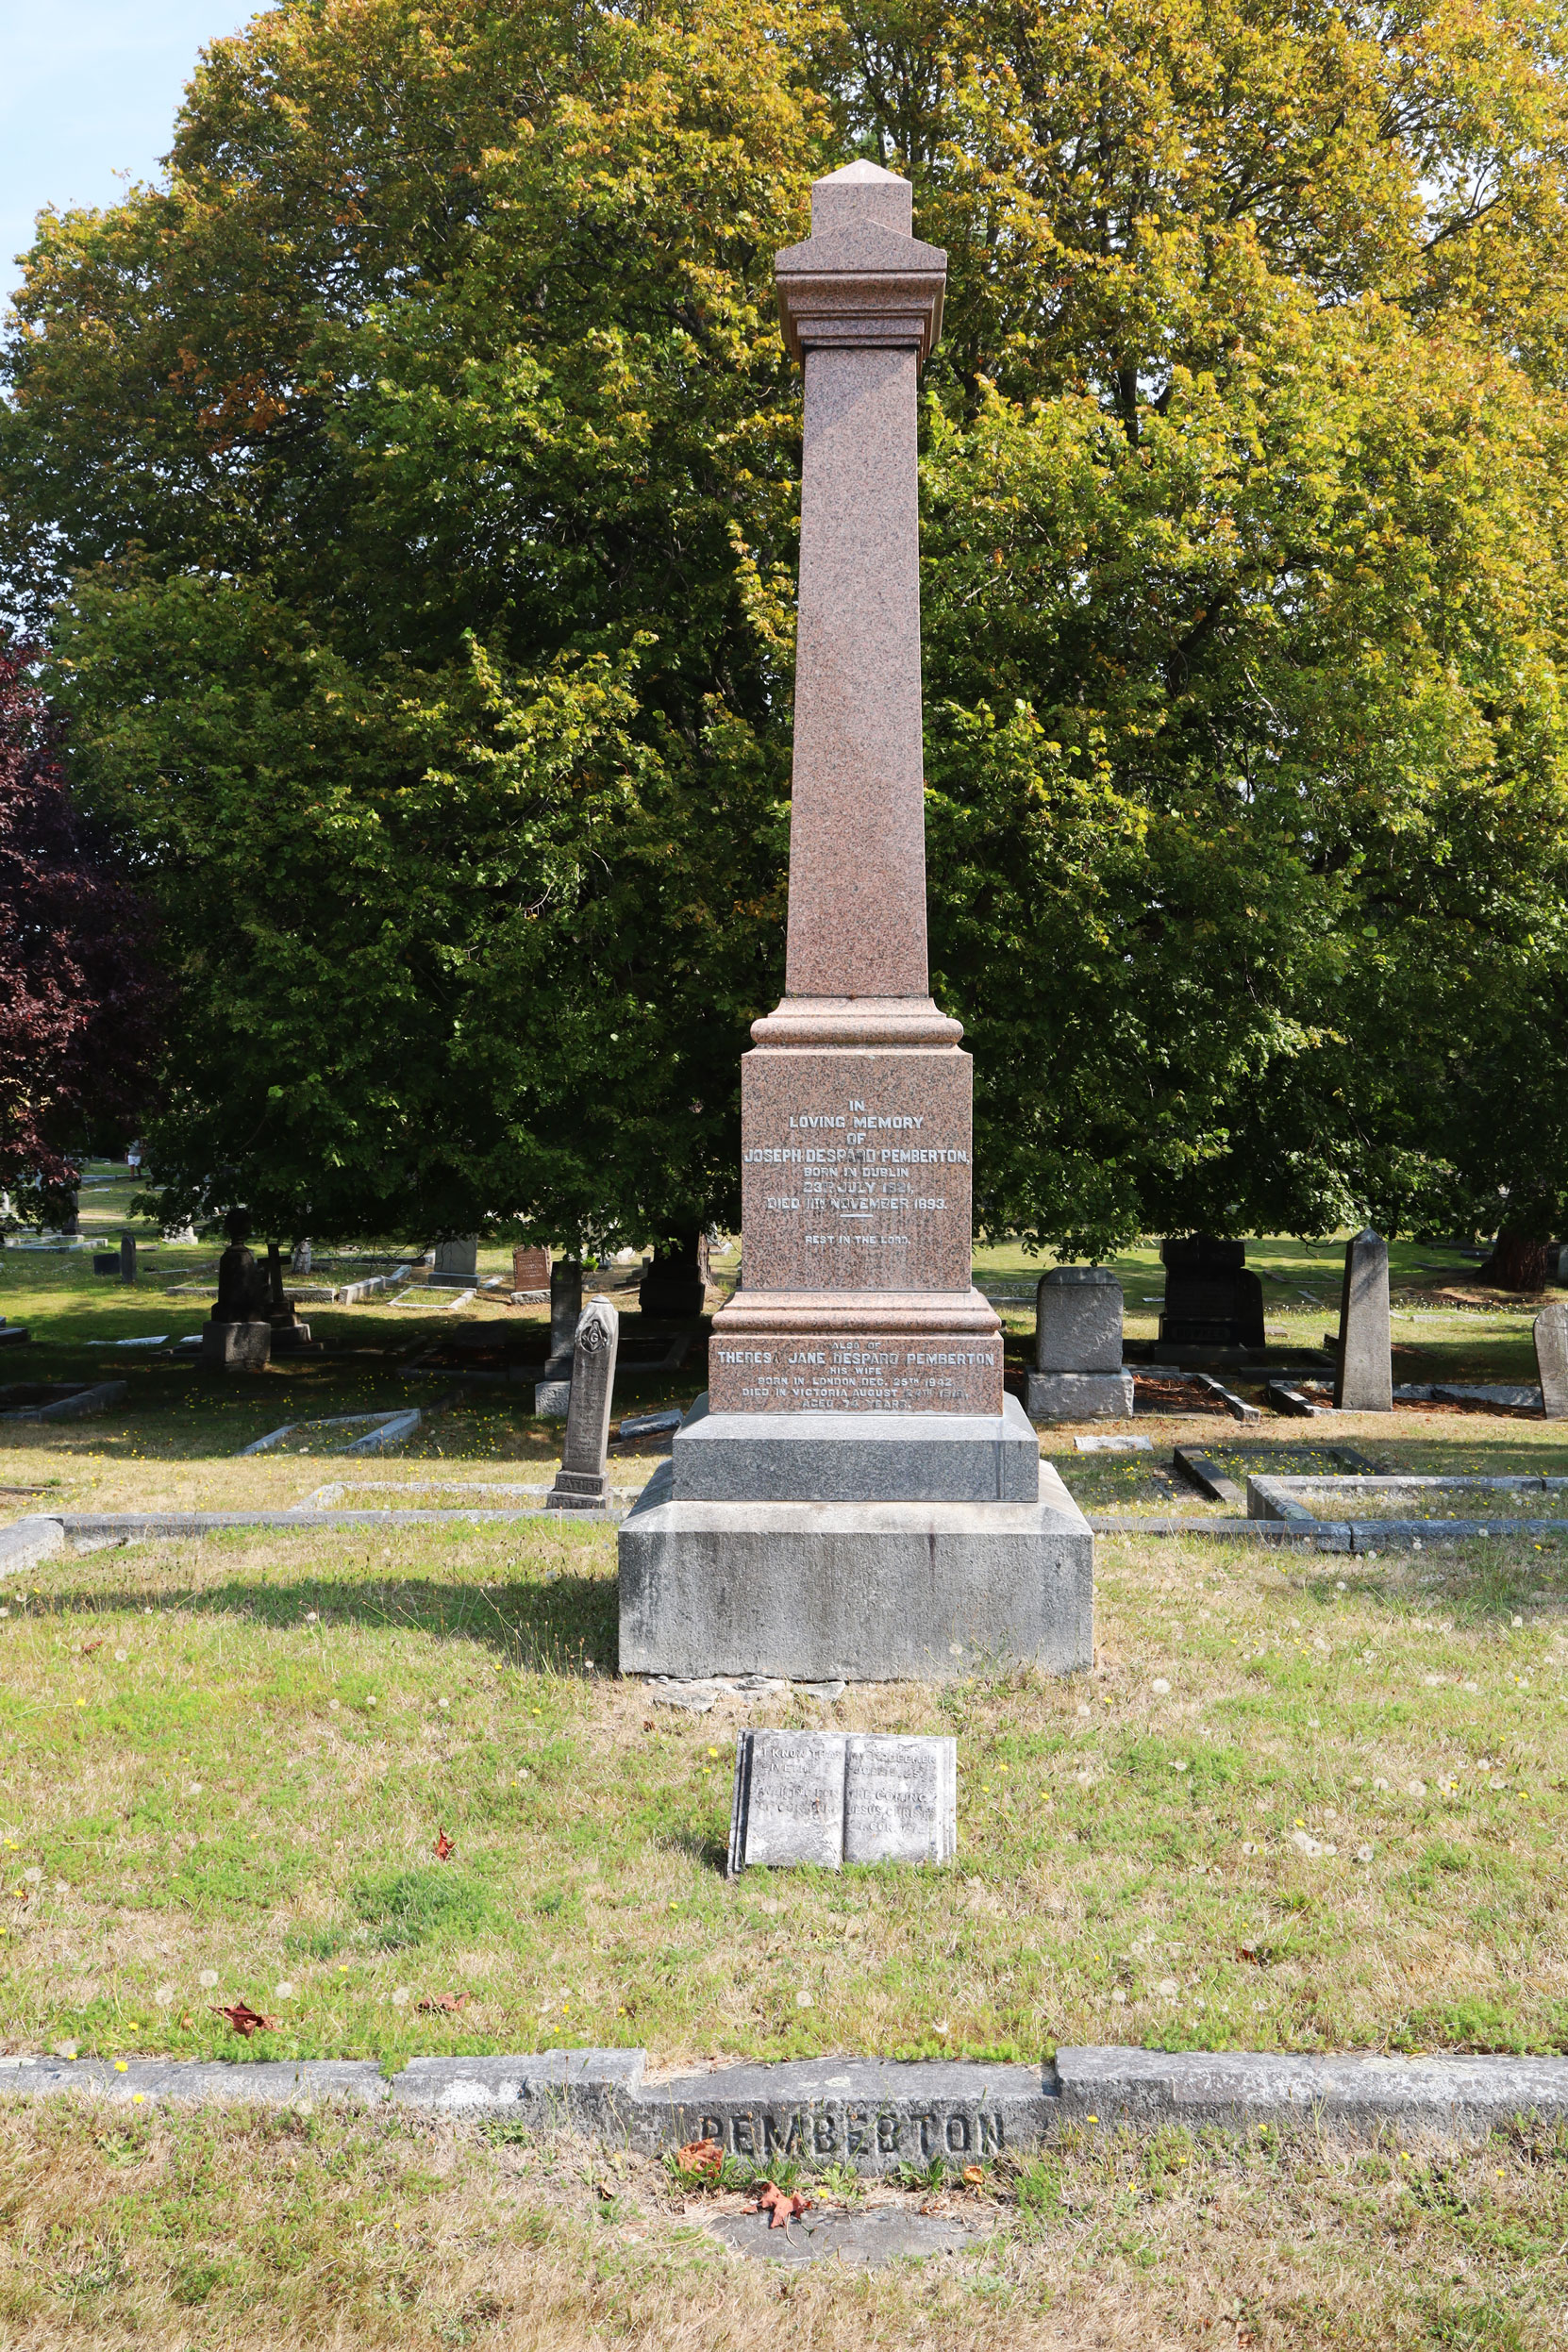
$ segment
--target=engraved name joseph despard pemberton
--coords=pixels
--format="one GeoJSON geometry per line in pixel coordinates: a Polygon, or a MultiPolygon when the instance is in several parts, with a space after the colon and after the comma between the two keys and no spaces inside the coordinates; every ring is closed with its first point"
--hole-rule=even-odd
{"type": "Polygon", "coordinates": [[[730,1839],[729,1874],[756,1865],[840,1867],[842,1863],[945,1862],[956,1852],[956,1742],[953,1738],[747,1730],[739,1736],[730,1839]]]}

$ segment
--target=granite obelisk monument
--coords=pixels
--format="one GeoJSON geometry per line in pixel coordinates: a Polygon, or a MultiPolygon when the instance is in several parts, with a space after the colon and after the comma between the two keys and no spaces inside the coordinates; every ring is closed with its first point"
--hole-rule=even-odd
{"type": "Polygon", "coordinates": [[[776,282],[786,342],[805,372],[805,426],[786,992],[742,1061],[742,1287],[714,1319],[709,1384],[620,1538],[622,1670],[883,1677],[943,1676],[1021,1660],[1066,1671],[1092,1660],[1092,1536],[1004,1386],[1000,1323],[972,1281],[972,1084],[960,1026],[931,1001],[926,954],[916,448],[918,375],[941,329],[946,256],[912,236],[910,184],[864,161],[815,183],[810,239],[777,255],[776,282]]]}

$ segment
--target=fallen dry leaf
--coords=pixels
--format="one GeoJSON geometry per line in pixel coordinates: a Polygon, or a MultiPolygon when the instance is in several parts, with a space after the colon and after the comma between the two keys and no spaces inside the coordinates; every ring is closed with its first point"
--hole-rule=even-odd
{"type": "Polygon", "coordinates": [[[104,1646],[104,1638],[90,1643],[82,1644],[79,1655],[84,1658],[92,1656],[104,1646]]]}
{"type": "Polygon", "coordinates": [[[756,2200],[743,2209],[752,2212],[768,2211],[771,2216],[769,2226],[770,2231],[786,2226],[791,2219],[799,2217],[810,2209],[811,2201],[801,2193],[788,2194],[770,2180],[760,2183],[756,2200]]]}
{"type": "Polygon", "coordinates": [[[676,2168],[688,2178],[717,2181],[723,2169],[723,2148],[717,2140],[707,2138],[683,2144],[676,2154],[676,2168]]]}
{"type": "Polygon", "coordinates": [[[447,1860],[455,1850],[455,1843],[447,1837],[443,1828],[439,1831],[433,1850],[438,1860],[447,1860]]]}
{"type": "Polygon", "coordinates": [[[975,2189],[985,2185],[986,2177],[983,2167],[976,2163],[972,2163],[963,2168],[961,2177],[965,2184],[975,2189]]]}
{"type": "Polygon", "coordinates": [[[423,1997],[417,2005],[419,2011],[426,2013],[440,2012],[457,2013],[466,2007],[471,1997],[467,1991],[460,1993],[446,1992],[423,1997]]]}
{"type": "Polygon", "coordinates": [[[233,2030],[242,2038],[249,2039],[257,2030],[272,2030],[275,2022],[242,2001],[228,2007],[214,2006],[214,2013],[222,2014],[228,2020],[233,2030]]]}

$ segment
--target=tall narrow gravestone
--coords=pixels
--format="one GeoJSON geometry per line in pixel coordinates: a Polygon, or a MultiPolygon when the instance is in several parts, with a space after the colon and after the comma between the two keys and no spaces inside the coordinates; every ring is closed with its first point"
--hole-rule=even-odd
{"type": "Polygon", "coordinates": [[[1369,1226],[1346,1244],[1334,1404],[1346,1410],[1393,1411],[1392,1354],[1388,1251],[1386,1243],[1369,1226]]]}
{"type": "Polygon", "coordinates": [[[609,1499],[608,1447],[618,1345],[619,1319],[616,1309],[604,1298],[595,1298],[582,1313],[576,1331],[562,1462],[546,1501],[549,1508],[590,1508],[602,1506],[609,1499]]]}
{"type": "Polygon", "coordinates": [[[874,1678],[967,1673],[981,1660],[1021,1660],[1062,1670],[1088,1663],[1092,1653],[1092,1537],[1013,1398],[1005,1398],[999,1318],[972,1283],[971,1067],[959,1028],[930,999],[926,959],[916,454],[917,377],[941,325],[946,256],[912,237],[909,184],[862,160],[815,184],[810,239],[776,257],[784,339],[805,371],[805,422],[786,991],[777,1010],[755,1024],[742,1068],[743,1284],[713,1319],[709,1385],[620,1536],[622,1668],[681,1675],[726,1671],[874,1678]]]}
{"type": "Polygon", "coordinates": [[[1568,1419],[1568,1304],[1557,1302],[1544,1309],[1534,1320],[1533,1337],[1544,1417],[1548,1419],[1568,1419]]]}

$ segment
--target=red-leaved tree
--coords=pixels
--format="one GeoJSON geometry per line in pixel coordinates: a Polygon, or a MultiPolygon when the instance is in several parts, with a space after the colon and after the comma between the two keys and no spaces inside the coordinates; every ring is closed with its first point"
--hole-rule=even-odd
{"type": "Polygon", "coordinates": [[[148,918],[138,895],[72,801],[60,762],[56,726],[28,675],[33,647],[0,644],[0,1181],[25,1216],[40,1219],[58,1210],[61,1193],[75,1186],[85,1152],[129,1137],[144,1109],[157,1025],[148,918]]]}

